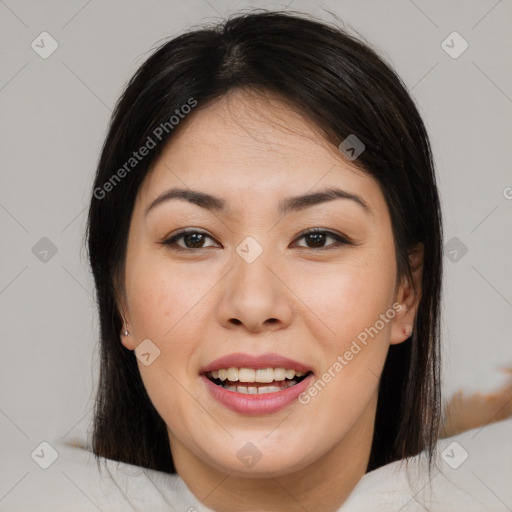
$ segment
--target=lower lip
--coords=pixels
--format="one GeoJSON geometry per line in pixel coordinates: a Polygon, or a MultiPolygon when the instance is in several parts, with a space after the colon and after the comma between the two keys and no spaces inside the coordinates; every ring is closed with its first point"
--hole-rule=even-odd
{"type": "Polygon", "coordinates": [[[238,413],[248,415],[262,415],[274,413],[283,409],[295,401],[302,392],[305,391],[312,381],[313,374],[310,375],[297,384],[277,392],[254,395],[240,393],[228,390],[215,384],[204,375],[201,376],[213,398],[231,410],[238,413]]]}

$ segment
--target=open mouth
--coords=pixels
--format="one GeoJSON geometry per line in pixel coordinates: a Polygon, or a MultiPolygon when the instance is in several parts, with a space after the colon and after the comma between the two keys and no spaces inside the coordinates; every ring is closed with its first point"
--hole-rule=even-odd
{"type": "Polygon", "coordinates": [[[251,368],[227,368],[204,373],[210,381],[226,390],[242,394],[258,394],[275,393],[294,386],[312,374],[312,372],[300,372],[292,369],[278,368],[250,369],[251,368]]]}

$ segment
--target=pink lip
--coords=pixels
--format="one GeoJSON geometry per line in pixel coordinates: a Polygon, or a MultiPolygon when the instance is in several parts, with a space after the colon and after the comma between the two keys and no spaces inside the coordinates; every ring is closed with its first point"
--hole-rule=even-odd
{"type": "Polygon", "coordinates": [[[210,363],[202,369],[200,373],[204,373],[222,369],[226,369],[231,367],[259,369],[268,368],[279,368],[292,369],[306,373],[312,371],[311,368],[299,362],[277,354],[269,353],[257,356],[241,353],[234,353],[222,357],[210,363]]]}
{"type": "Polygon", "coordinates": [[[238,413],[252,416],[269,414],[274,413],[284,408],[294,402],[301,393],[306,390],[311,383],[315,375],[311,374],[295,385],[278,392],[253,395],[239,393],[227,390],[219,386],[212,382],[203,374],[201,377],[213,398],[231,410],[238,413]]]}

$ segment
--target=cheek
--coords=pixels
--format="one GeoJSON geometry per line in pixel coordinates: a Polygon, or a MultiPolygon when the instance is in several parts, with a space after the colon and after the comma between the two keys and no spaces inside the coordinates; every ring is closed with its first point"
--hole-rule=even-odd
{"type": "Polygon", "coordinates": [[[300,278],[296,281],[294,289],[311,312],[311,328],[319,341],[328,339],[331,345],[333,339],[337,340],[334,349],[346,343],[367,327],[373,325],[380,315],[388,310],[392,303],[395,281],[394,253],[388,250],[378,255],[369,250],[345,259],[338,265],[315,269],[310,266],[307,271],[296,273],[300,278]]]}
{"type": "Polygon", "coordinates": [[[134,273],[127,291],[130,298],[130,314],[133,320],[133,324],[137,327],[139,336],[160,338],[172,325],[172,316],[173,306],[177,301],[176,293],[169,285],[170,280],[154,269],[141,273],[134,273]]]}
{"type": "Polygon", "coordinates": [[[160,354],[151,365],[147,366],[138,361],[138,366],[144,385],[153,404],[169,425],[169,411],[173,411],[173,417],[183,417],[186,412],[186,403],[183,399],[182,387],[179,383],[189,378],[191,362],[201,336],[201,324],[196,317],[200,309],[193,306],[199,301],[197,296],[200,291],[191,284],[190,278],[170,269],[168,263],[164,265],[154,261],[151,264],[132,266],[129,274],[130,278],[127,282],[127,292],[130,299],[130,313],[135,329],[134,333],[137,344],[148,337],[159,348],[160,354]]]}
{"type": "Polygon", "coordinates": [[[203,286],[184,272],[175,270],[169,264],[153,258],[152,260],[147,259],[147,265],[142,262],[134,264],[128,273],[127,286],[127,292],[130,299],[130,312],[134,325],[141,329],[140,335],[168,338],[175,329],[184,327],[179,320],[193,313],[194,305],[198,302],[203,286]]]}
{"type": "Polygon", "coordinates": [[[209,305],[207,292],[212,286],[212,275],[207,279],[194,273],[191,265],[188,269],[175,269],[168,262],[153,258],[150,264],[148,259],[132,265],[127,274],[127,292],[130,299],[130,314],[134,328],[134,336],[138,343],[147,338],[153,341],[160,350],[157,366],[168,369],[174,375],[183,377],[187,372],[192,361],[192,357],[199,343],[206,335],[205,331],[207,327],[204,322],[205,310],[209,305]]]}

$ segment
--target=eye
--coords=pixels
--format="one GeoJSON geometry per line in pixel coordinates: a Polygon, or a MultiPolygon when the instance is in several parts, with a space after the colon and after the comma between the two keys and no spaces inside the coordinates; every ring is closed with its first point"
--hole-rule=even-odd
{"type": "Polygon", "coordinates": [[[182,250],[184,251],[204,248],[209,246],[205,246],[205,240],[208,239],[213,240],[213,238],[201,231],[192,229],[188,230],[184,230],[161,242],[164,245],[169,246],[178,251],[182,250]],[[179,240],[183,240],[184,245],[178,243],[179,240]]]}
{"type": "Polygon", "coordinates": [[[313,228],[305,231],[298,237],[295,240],[305,239],[306,243],[310,243],[312,245],[297,245],[300,247],[304,247],[312,249],[319,248],[321,249],[333,247],[341,245],[353,245],[353,242],[349,238],[342,235],[318,228],[313,228]],[[325,246],[324,244],[330,239],[335,241],[325,246]]]}
{"type": "MultiPolygon", "coordinates": [[[[305,239],[306,245],[297,244],[298,247],[303,247],[311,249],[324,249],[341,245],[355,245],[348,237],[327,230],[323,230],[319,228],[312,228],[301,233],[294,241],[305,239]],[[334,242],[325,245],[330,238],[334,242]]],[[[162,245],[168,246],[177,251],[192,251],[197,249],[201,249],[209,247],[216,247],[216,244],[210,245],[205,245],[206,238],[212,240],[214,239],[204,232],[194,229],[189,229],[180,232],[161,242],[162,245]]]]}

